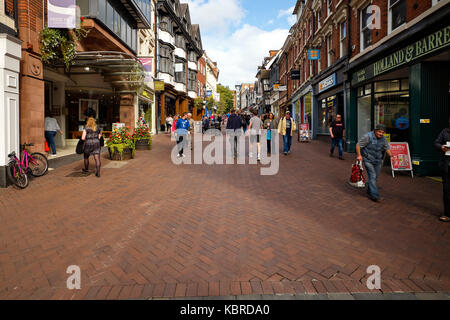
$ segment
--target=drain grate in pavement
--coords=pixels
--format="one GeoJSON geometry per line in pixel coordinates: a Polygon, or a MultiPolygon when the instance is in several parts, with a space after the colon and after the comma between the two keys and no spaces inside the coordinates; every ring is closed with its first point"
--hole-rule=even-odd
{"type": "Polygon", "coordinates": [[[65,177],[81,178],[90,176],[92,174],[91,172],[87,173],[79,172],[74,172],[70,174],[65,177]]]}

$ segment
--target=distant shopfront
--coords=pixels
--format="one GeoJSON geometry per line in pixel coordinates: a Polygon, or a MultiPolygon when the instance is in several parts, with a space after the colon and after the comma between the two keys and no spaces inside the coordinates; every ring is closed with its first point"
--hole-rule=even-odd
{"type": "Polygon", "coordinates": [[[316,135],[329,135],[329,127],[331,123],[336,117],[337,114],[344,116],[344,90],[342,85],[343,81],[343,75],[342,71],[339,71],[327,76],[320,81],[314,86],[317,93],[317,126],[316,135]]]}
{"type": "Polygon", "coordinates": [[[313,98],[312,87],[309,85],[300,91],[294,96],[293,101],[293,110],[294,110],[293,114],[295,121],[299,124],[307,124],[310,131],[313,132],[312,112],[313,98]]]}
{"type": "Polygon", "coordinates": [[[440,154],[433,148],[433,142],[441,130],[448,126],[450,117],[449,109],[450,75],[450,26],[444,18],[441,23],[437,22],[432,28],[412,33],[408,41],[387,52],[380,51],[369,64],[356,66],[351,74],[350,103],[347,114],[349,118],[348,132],[349,148],[352,152],[358,140],[366,133],[370,131],[378,124],[386,124],[388,137],[393,142],[408,142],[411,147],[411,153],[415,171],[419,174],[426,175],[439,174],[437,164],[440,154]]]}

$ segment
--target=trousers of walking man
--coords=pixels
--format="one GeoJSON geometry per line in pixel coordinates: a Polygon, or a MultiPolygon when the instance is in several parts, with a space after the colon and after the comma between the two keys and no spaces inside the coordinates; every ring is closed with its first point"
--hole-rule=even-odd
{"type": "Polygon", "coordinates": [[[450,125],[449,128],[444,129],[440,134],[436,140],[434,144],[437,149],[441,152],[442,156],[439,166],[441,170],[442,174],[443,182],[443,191],[444,211],[444,215],[439,219],[443,222],[450,222],[450,125]]]}
{"type": "Polygon", "coordinates": [[[279,133],[283,136],[284,154],[284,155],[288,155],[290,153],[292,142],[292,138],[293,134],[296,129],[296,125],[292,118],[291,119],[291,115],[289,111],[287,111],[285,116],[279,123],[278,129],[279,133]]]}
{"type": "Polygon", "coordinates": [[[357,161],[363,161],[368,175],[368,195],[371,200],[375,202],[381,201],[377,184],[383,163],[383,155],[385,151],[391,158],[392,156],[390,146],[385,137],[386,127],[381,124],[376,126],[375,130],[364,135],[358,143],[356,147],[357,157],[357,161]]]}
{"type": "Polygon", "coordinates": [[[342,116],[338,114],[335,120],[331,123],[330,128],[329,128],[332,141],[331,144],[330,157],[334,157],[334,151],[336,146],[338,146],[339,156],[339,160],[344,160],[343,155],[343,143],[345,136],[345,126],[342,120],[342,116]]]}

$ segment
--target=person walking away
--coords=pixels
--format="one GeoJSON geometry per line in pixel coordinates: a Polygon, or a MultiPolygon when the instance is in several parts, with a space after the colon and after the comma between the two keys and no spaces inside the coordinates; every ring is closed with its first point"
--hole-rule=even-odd
{"type": "Polygon", "coordinates": [[[203,118],[202,125],[203,133],[205,133],[209,128],[209,120],[207,116],[204,116],[203,118]]]}
{"type": "MultiPolygon", "coordinates": [[[[260,143],[261,133],[261,129],[263,128],[263,124],[261,120],[258,116],[258,112],[256,109],[252,111],[253,115],[253,116],[250,120],[249,131],[250,129],[250,142],[251,140],[250,150],[254,149],[254,144],[256,140],[257,148],[257,160],[260,161],[260,155],[261,147],[260,143]]],[[[250,151],[249,154],[250,158],[252,158],[254,154],[250,151]]]]}
{"type": "Polygon", "coordinates": [[[174,119],[169,115],[168,115],[166,119],[166,132],[169,133],[171,132],[171,127],[172,129],[174,119]]]}
{"type": "Polygon", "coordinates": [[[329,129],[331,137],[331,144],[330,157],[334,157],[334,151],[336,146],[338,146],[339,152],[339,158],[340,160],[344,160],[343,155],[343,142],[345,138],[345,125],[342,120],[342,116],[338,114],[335,119],[331,124],[329,129]]]}
{"type": "Polygon", "coordinates": [[[448,128],[444,129],[440,134],[436,140],[434,144],[437,149],[441,152],[442,156],[439,166],[441,170],[442,174],[443,182],[443,192],[444,210],[444,214],[439,218],[443,222],[450,222],[450,123],[448,128]]]}
{"type": "Polygon", "coordinates": [[[183,116],[179,119],[178,120],[176,124],[176,132],[178,139],[177,141],[178,147],[179,152],[178,157],[185,157],[184,152],[185,146],[186,148],[187,138],[188,132],[190,128],[189,121],[187,118],[187,113],[183,113],[183,116]]]}
{"type": "Polygon", "coordinates": [[[53,156],[56,156],[56,152],[55,137],[58,132],[61,136],[63,133],[56,119],[48,115],[45,118],[44,126],[45,128],[45,138],[52,151],[53,156]]]}
{"type": "Polygon", "coordinates": [[[92,118],[88,118],[87,123],[83,132],[82,139],[84,142],[84,169],[82,170],[85,174],[89,172],[89,157],[93,154],[96,165],[96,175],[99,179],[100,177],[101,161],[100,157],[101,151],[100,138],[101,140],[102,134],[101,129],[98,128],[94,118],[90,117],[92,118]]]}
{"type": "Polygon", "coordinates": [[[274,117],[273,113],[270,113],[268,117],[269,118],[264,121],[264,127],[267,131],[267,153],[270,154],[271,154],[272,148],[272,130],[274,130],[278,128],[278,125],[276,120],[274,117]]]}
{"type": "Polygon", "coordinates": [[[382,124],[376,125],[375,131],[370,132],[363,136],[356,146],[357,160],[359,161],[363,161],[367,171],[368,177],[368,187],[367,191],[370,199],[375,202],[381,201],[377,185],[383,162],[383,155],[385,151],[391,158],[392,156],[391,148],[384,135],[386,131],[386,126],[382,124]]]}
{"type": "Polygon", "coordinates": [[[195,123],[193,119],[192,118],[192,113],[188,113],[187,118],[189,122],[189,131],[188,129],[189,143],[189,144],[191,151],[193,146],[192,143],[192,139],[193,139],[195,123]]]}
{"type": "Polygon", "coordinates": [[[292,142],[292,138],[293,134],[296,129],[296,123],[292,120],[291,116],[290,111],[287,111],[285,117],[282,118],[278,126],[278,130],[279,132],[283,137],[284,155],[286,155],[290,154],[291,150],[292,142]]]}
{"type": "Polygon", "coordinates": [[[231,114],[227,122],[227,126],[226,129],[229,130],[233,130],[234,134],[232,138],[231,144],[233,149],[233,155],[236,159],[238,155],[238,135],[241,133],[242,121],[240,116],[236,114],[236,113],[235,109],[231,110],[231,114]]]}

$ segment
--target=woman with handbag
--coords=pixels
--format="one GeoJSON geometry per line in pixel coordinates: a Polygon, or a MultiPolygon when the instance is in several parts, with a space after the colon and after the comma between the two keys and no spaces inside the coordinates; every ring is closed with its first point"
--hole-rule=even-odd
{"type": "Polygon", "coordinates": [[[96,166],[96,176],[100,178],[101,158],[100,160],[101,149],[102,131],[98,128],[94,118],[90,117],[87,121],[87,123],[83,132],[82,139],[84,142],[83,153],[84,151],[84,167],[83,172],[85,173],[89,172],[89,159],[90,155],[93,155],[95,160],[96,166]]]}

